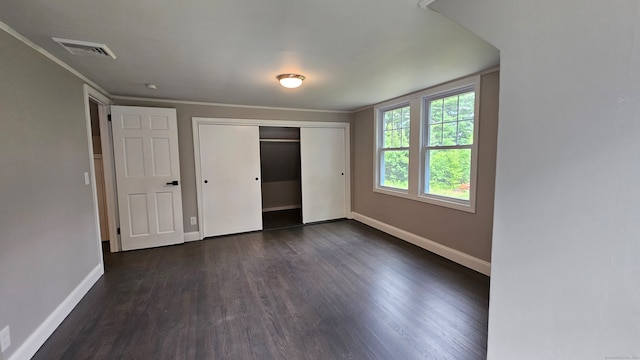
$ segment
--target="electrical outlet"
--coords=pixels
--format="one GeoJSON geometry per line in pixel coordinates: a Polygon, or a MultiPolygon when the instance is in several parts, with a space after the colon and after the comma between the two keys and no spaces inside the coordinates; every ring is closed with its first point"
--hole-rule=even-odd
{"type": "Polygon", "coordinates": [[[197,217],[193,216],[191,217],[190,218],[190,225],[197,225],[197,217]]]}
{"type": "Polygon", "coordinates": [[[5,328],[0,331],[0,351],[4,352],[11,344],[10,333],[10,329],[8,325],[5,328]]]}

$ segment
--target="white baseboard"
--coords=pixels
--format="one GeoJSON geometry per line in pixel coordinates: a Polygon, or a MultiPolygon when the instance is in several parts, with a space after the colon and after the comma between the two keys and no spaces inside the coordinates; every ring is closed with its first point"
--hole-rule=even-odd
{"type": "Polygon", "coordinates": [[[490,277],[491,264],[486,261],[469,255],[460,251],[448,247],[433,241],[377,220],[355,212],[351,213],[353,219],[408,242],[455,262],[468,268],[472,269],[490,277]]]}
{"type": "Polygon", "coordinates": [[[104,273],[104,269],[101,263],[93,269],[78,285],[56,308],[11,356],[7,360],[27,360],[32,358],[39,349],[57,328],[104,273]]]}
{"type": "Polygon", "coordinates": [[[202,240],[198,231],[194,231],[196,232],[192,232],[184,233],[184,242],[189,242],[202,240]]]}

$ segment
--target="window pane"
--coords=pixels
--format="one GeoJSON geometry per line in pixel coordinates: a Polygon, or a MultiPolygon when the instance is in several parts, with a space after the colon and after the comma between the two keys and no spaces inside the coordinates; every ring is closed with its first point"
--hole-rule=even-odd
{"type": "Polygon", "coordinates": [[[438,123],[442,122],[443,108],[443,102],[442,98],[437,100],[433,101],[430,102],[429,115],[429,122],[432,123],[438,123]]]}
{"type": "Polygon", "coordinates": [[[440,99],[434,100],[429,102],[429,124],[443,124],[442,128],[437,128],[432,125],[429,128],[430,133],[428,135],[429,142],[428,146],[442,146],[471,145],[473,142],[474,122],[475,100],[475,92],[471,91],[456,95],[450,96],[440,99]],[[442,131],[442,135],[431,133],[434,131],[438,131],[438,129],[442,131]],[[434,120],[436,113],[439,118],[434,120]]]}
{"type": "Polygon", "coordinates": [[[469,145],[473,144],[473,131],[474,125],[473,120],[469,120],[463,121],[458,122],[458,145],[469,145]]]}
{"type": "Polygon", "coordinates": [[[459,95],[459,109],[458,120],[469,120],[474,118],[475,102],[475,92],[472,91],[459,95]]]}
{"type": "Polygon", "coordinates": [[[391,110],[383,112],[382,139],[382,148],[392,148],[407,147],[409,146],[410,110],[409,105],[405,107],[391,110]]]}
{"type": "MultiPolygon", "coordinates": [[[[396,127],[394,127],[393,131],[391,133],[391,140],[389,143],[389,147],[393,147],[393,148],[401,146],[400,145],[400,138],[399,140],[400,134],[399,129],[396,127]]],[[[397,123],[395,120],[394,122],[394,126],[398,126],[397,125],[397,123]]]]}
{"type": "Polygon", "coordinates": [[[471,149],[448,149],[446,150],[427,150],[426,161],[425,167],[426,171],[424,189],[424,193],[466,200],[469,200],[470,186],[471,162],[471,149]]]}
{"type": "Polygon", "coordinates": [[[390,129],[392,124],[392,119],[391,112],[384,112],[383,115],[383,123],[384,121],[383,128],[385,130],[390,129]]]}
{"type": "Polygon", "coordinates": [[[409,127],[406,127],[402,129],[401,135],[401,147],[409,147],[409,143],[410,131],[409,127]]]}
{"type": "Polygon", "coordinates": [[[388,150],[382,152],[380,182],[381,186],[407,190],[408,188],[408,174],[409,152],[408,150],[388,150]]]}
{"type": "Polygon", "coordinates": [[[410,123],[410,109],[409,107],[405,107],[403,108],[402,109],[402,116],[401,125],[402,129],[401,134],[402,134],[401,141],[401,147],[409,147],[410,123]]]}
{"type": "Polygon", "coordinates": [[[401,109],[397,109],[393,110],[393,118],[394,130],[393,139],[391,143],[390,142],[390,147],[400,147],[400,140],[401,118],[401,109]]]}
{"type": "Polygon", "coordinates": [[[443,144],[442,145],[450,146],[452,145],[456,145],[457,135],[457,125],[456,121],[451,123],[444,123],[443,126],[443,141],[442,139],[443,144]]]}
{"type": "Polygon", "coordinates": [[[444,103],[443,121],[448,122],[457,121],[458,115],[458,97],[456,94],[455,96],[451,96],[443,99],[444,103]]]}
{"type": "Polygon", "coordinates": [[[429,146],[437,146],[442,145],[442,124],[437,124],[439,125],[431,125],[429,131],[429,146]]]}

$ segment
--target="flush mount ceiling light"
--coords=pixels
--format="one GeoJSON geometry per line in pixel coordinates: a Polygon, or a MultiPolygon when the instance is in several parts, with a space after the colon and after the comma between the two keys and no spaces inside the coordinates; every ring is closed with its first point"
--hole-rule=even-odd
{"type": "Polygon", "coordinates": [[[296,88],[300,86],[305,78],[303,75],[293,74],[281,74],[276,77],[279,81],[282,86],[286,88],[296,88]]]}

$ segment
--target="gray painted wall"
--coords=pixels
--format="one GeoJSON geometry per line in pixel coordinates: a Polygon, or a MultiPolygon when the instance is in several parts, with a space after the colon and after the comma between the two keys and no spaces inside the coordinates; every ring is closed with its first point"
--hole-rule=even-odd
{"type": "Polygon", "coordinates": [[[374,128],[375,122],[373,107],[356,113],[353,125],[352,206],[353,211],[367,216],[486,261],[490,261],[493,209],[497,128],[498,124],[498,98],[499,72],[494,72],[481,77],[480,102],[480,117],[478,161],[478,185],[475,214],[469,213],[431,204],[373,192],[374,170],[373,166],[374,146],[374,128]]]}
{"type": "Polygon", "coordinates": [[[3,355],[6,359],[19,347],[88,274],[101,263],[91,186],[84,185],[84,172],[91,172],[84,103],[83,83],[76,77],[4,31],[0,31],[0,280],[0,328],[10,324],[12,345],[3,355]]]}
{"type": "MultiPolygon", "coordinates": [[[[0,275],[0,328],[11,325],[12,345],[3,355],[8,358],[93,269],[101,264],[91,187],[84,185],[83,173],[90,171],[82,81],[7,33],[0,31],[0,185],[0,275]]],[[[478,205],[479,213],[471,217],[465,213],[403,199],[390,198],[372,192],[373,118],[371,109],[356,114],[355,128],[352,132],[352,147],[353,199],[356,211],[486,260],[490,249],[492,192],[479,192],[478,205]],[[445,228],[434,222],[425,231],[424,218],[439,219],[455,227],[458,240],[438,236],[445,228]],[[393,218],[393,212],[408,214],[400,218],[393,218]]],[[[128,100],[117,100],[118,105],[129,105],[172,107],[177,109],[182,182],[185,231],[197,231],[198,227],[189,225],[188,217],[197,215],[191,118],[195,116],[225,118],[353,122],[353,114],[266,109],[128,100]]],[[[481,148],[479,176],[483,187],[492,187],[495,148],[481,148]]],[[[481,142],[492,143],[498,119],[484,120],[497,110],[497,103],[486,104],[482,103],[481,142]]],[[[485,93],[497,92],[497,74],[483,78],[482,99],[488,99],[485,93]]]]}
{"type": "Polygon", "coordinates": [[[640,355],[640,190],[637,184],[640,176],[640,3],[636,0],[596,1],[447,0],[433,4],[439,11],[493,43],[501,50],[501,87],[489,330],[488,357],[493,360],[523,359],[637,359],[640,355]]]}
{"type": "Polygon", "coordinates": [[[183,214],[184,232],[191,232],[198,231],[198,226],[190,225],[189,218],[197,215],[197,199],[195,177],[195,164],[193,144],[192,117],[276,120],[346,122],[350,122],[353,116],[349,113],[340,113],[286,110],[208,105],[198,105],[179,103],[164,103],[134,100],[114,99],[117,105],[160,107],[175,108],[177,112],[179,149],[182,184],[183,214]]]}

